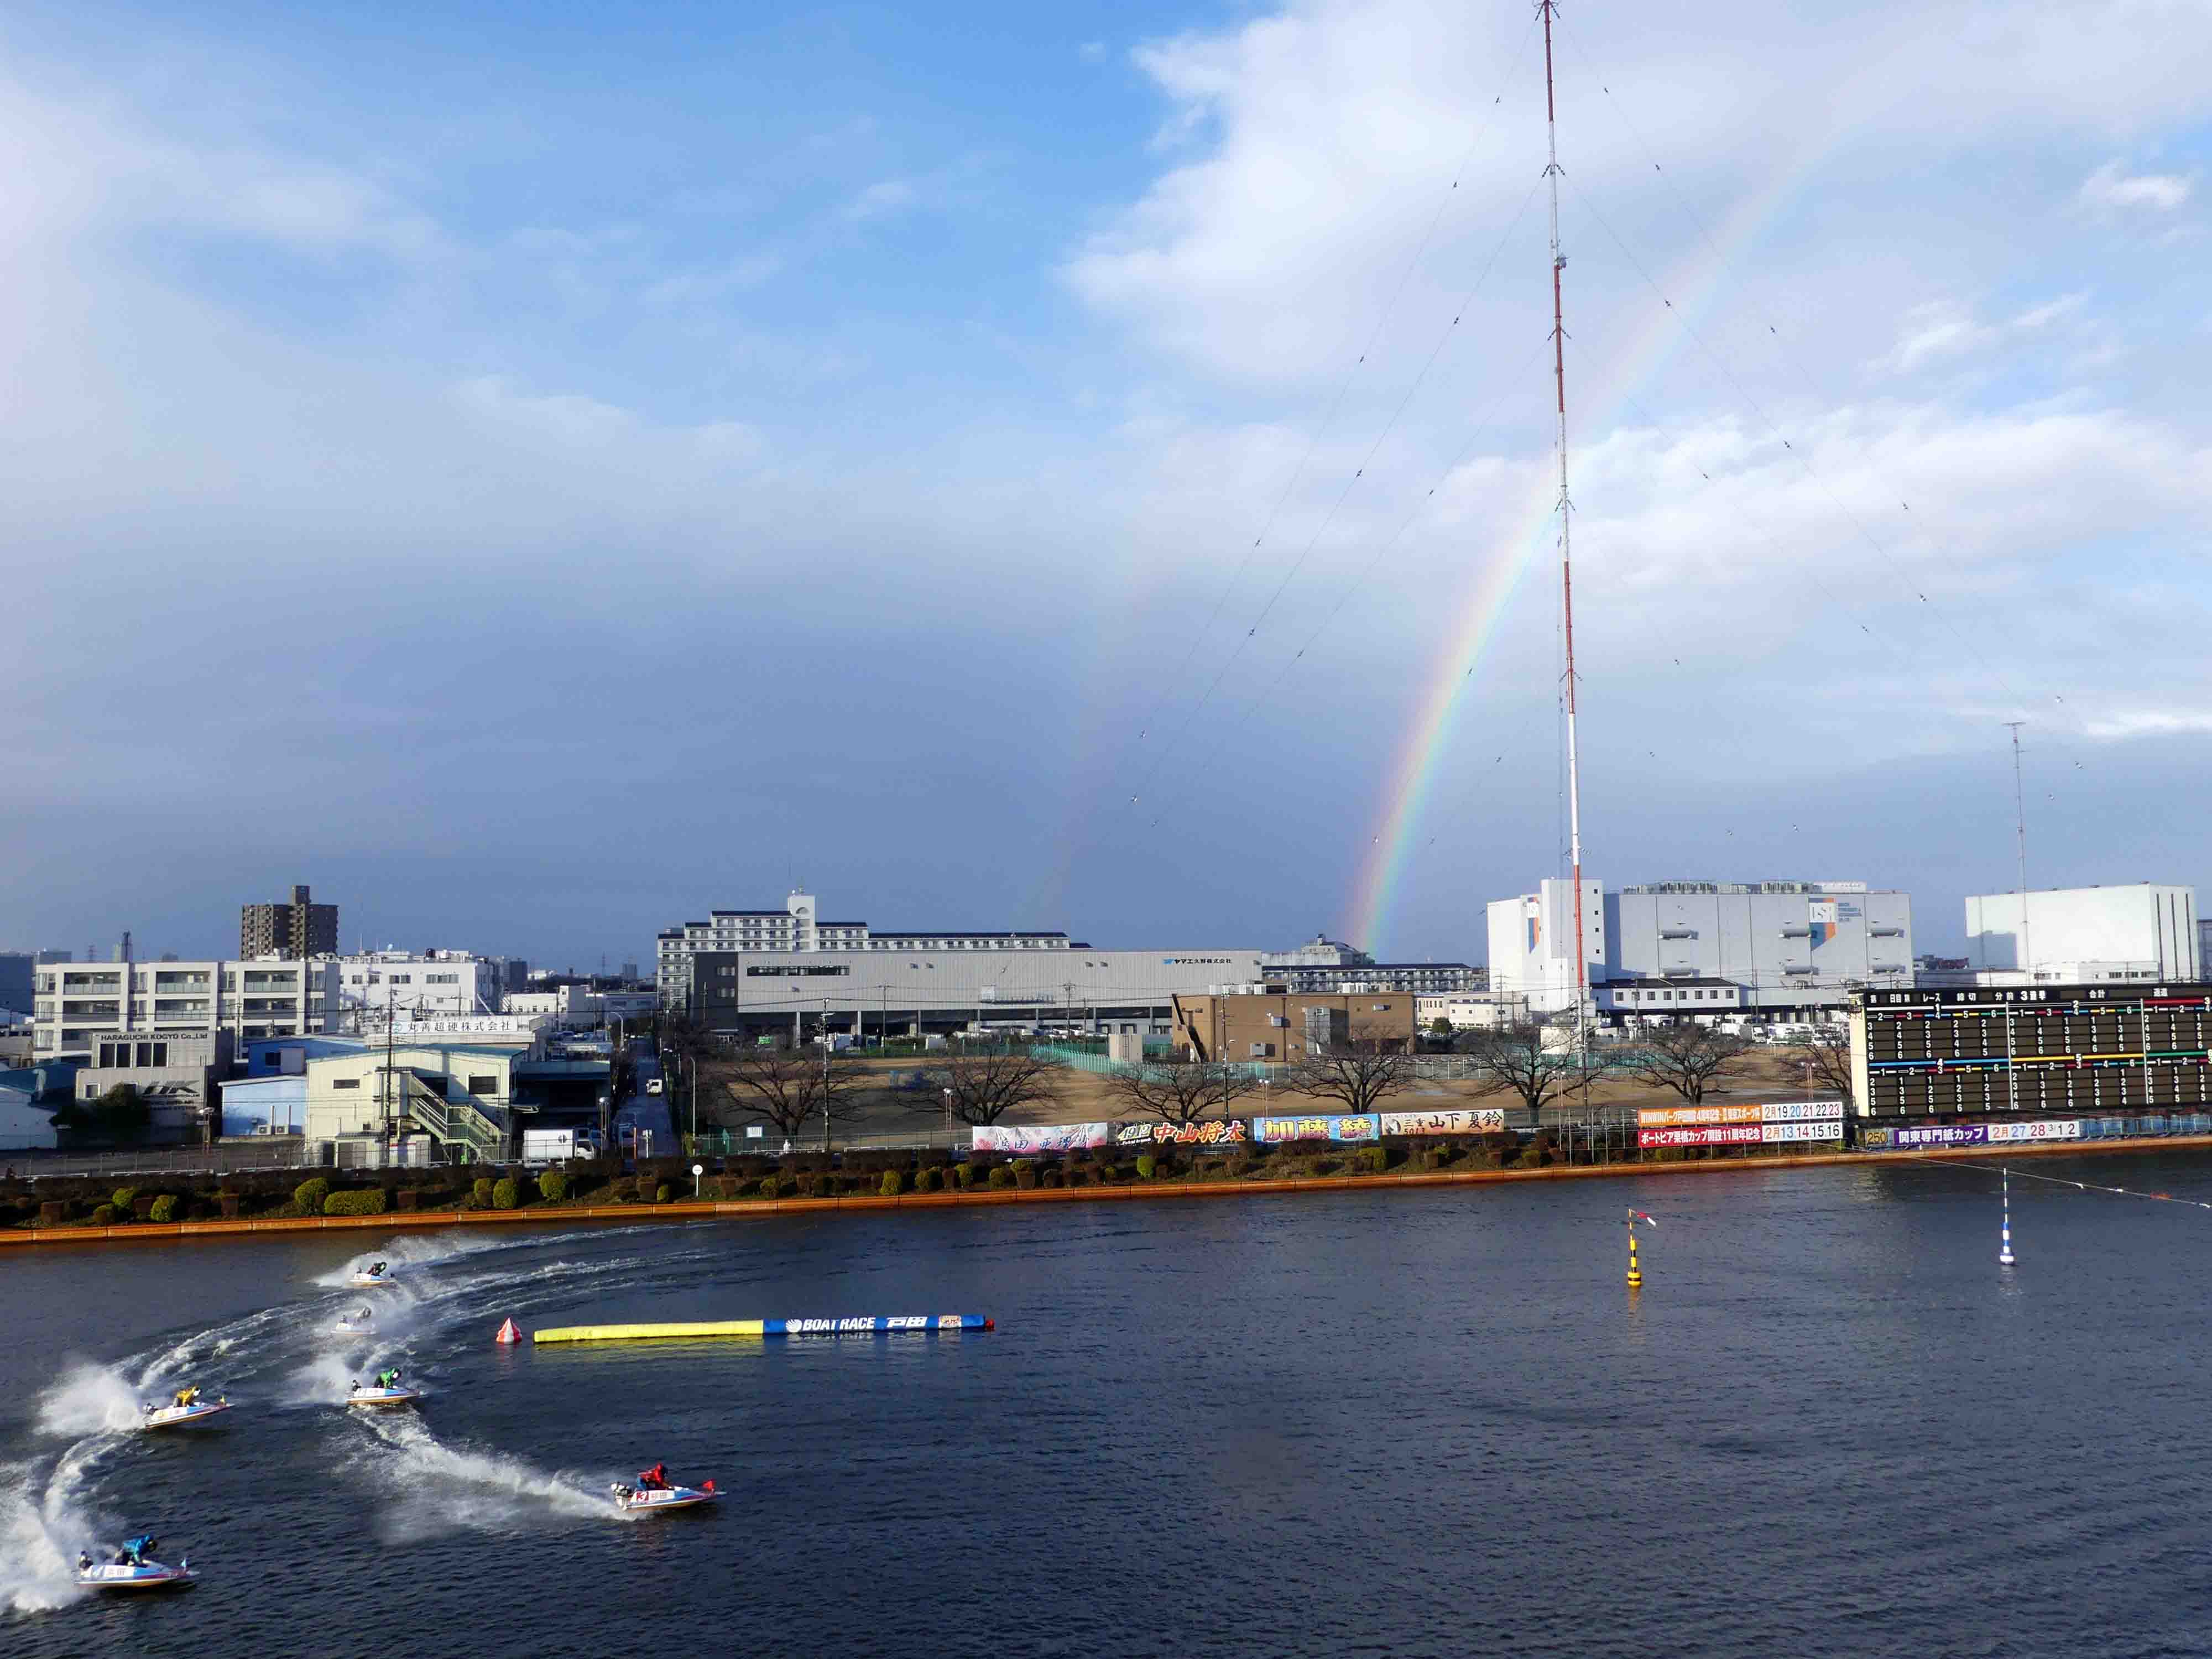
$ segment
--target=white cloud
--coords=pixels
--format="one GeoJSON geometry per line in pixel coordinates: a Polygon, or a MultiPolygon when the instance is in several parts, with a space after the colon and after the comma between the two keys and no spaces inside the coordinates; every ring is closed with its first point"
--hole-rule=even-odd
{"type": "Polygon", "coordinates": [[[2087,208],[2110,210],[2147,208],[2163,213],[2183,206],[2191,193],[2193,179],[2182,175],[2150,173],[2130,175],[2124,173],[2118,161],[2108,161],[2093,173],[2080,188],[2079,201],[2087,208]]]}
{"type": "Polygon", "coordinates": [[[2000,337],[1997,330],[1979,324],[1950,301],[1937,301],[1915,307],[1908,315],[1896,347],[1878,365],[1898,374],[1908,374],[1929,363],[1970,355],[1985,349],[2000,337]]]}
{"type": "Polygon", "coordinates": [[[884,216],[908,209],[918,201],[918,192],[913,182],[902,179],[890,179],[872,183],[854,195],[844,209],[845,217],[856,222],[884,216]]]}

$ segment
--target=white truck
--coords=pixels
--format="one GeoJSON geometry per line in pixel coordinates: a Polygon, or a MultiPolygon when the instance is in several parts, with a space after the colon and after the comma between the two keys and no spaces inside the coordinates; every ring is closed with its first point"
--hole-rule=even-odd
{"type": "Polygon", "coordinates": [[[589,1128],[561,1128],[557,1129],[524,1129],[522,1139],[522,1162],[526,1165],[542,1165],[599,1156],[597,1135],[589,1128]]]}

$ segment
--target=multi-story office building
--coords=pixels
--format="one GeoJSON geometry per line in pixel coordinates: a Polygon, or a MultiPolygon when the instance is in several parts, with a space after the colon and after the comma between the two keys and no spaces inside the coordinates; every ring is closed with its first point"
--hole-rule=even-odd
{"type": "Polygon", "coordinates": [[[701,951],[806,954],[818,953],[1067,951],[1072,946],[1066,934],[1059,932],[974,932],[945,929],[873,930],[864,921],[818,921],[814,896],[793,890],[782,911],[714,910],[707,921],[694,921],[662,932],[657,938],[656,987],[664,1006],[679,1006],[691,986],[691,958],[701,951]]]}
{"type": "Polygon", "coordinates": [[[228,1031],[235,1041],[322,1031],[338,1009],[340,990],[337,962],[263,958],[242,962],[226,961],[41,964],[35,969],[33,1042],[38,1060],[91,1056],[100,1040],[228,1031]]]}
{"type": "Polygon", "coordinates": [[[241,907],[240,958],[274,957],[299,959],[337,953],[338,947],[338,906],[310,902],[308,885],[294,885],[289,901],[263,904],[252,902],[241,907]]]}
{"type": "Polygon", "coordinates": [[[501,963],[461,951],[433,950],[419,953],[394,951],[361,953],[340,957],[343,1009],[348,1029],[381,1028],[388,1011],[401,1015],[496,1013],[503,1005],[505,973],[501,963]]]}
{"type": "MultiPolygon", "coordinates": [[[[1910,986],[1914,976],[1910,898],[1902,892],[1870,890],[1860,882],[1663,883],[1606,892],[1600,883],[1585,880],[1581,896],[1579,938],[1595,1009],[1609,1018],[1677,1013],[1680,1000],[1663,995],[1668,989],[1735,988],[1735,994],[1693,999],[1694,1012],[1776,1013],[1841,1008],[1852,993],[1869,986],[1910,986]]],[[[1526,997],[1533,1013],[1553,1013],[1573,1007],[1577,927],[1572,883],[1547,879],[1536,893],[1492,902],[1487,908],[1492,990],[1526,997]]]]}
{"type": "Polygon", "coordinates": [[[1368,962],[1362,964],[1275,966],[1262,964],[1262,977],[1269,986],[1299,994],[1355,994],[1364,991],[1382,990],[1428,995],[1474,993],[1487,988],[1487,970],[1456,962],[1410,963],[1368,962]]]}
{"type": "Polygon", "coordinates": [[[149,1138],[157,1141],[208,1139],[221,1133],[219,1085],[232,1068],[234,1041],[228,1030],[170,1031],[157,1035],[103,1036],[91,1044],[87,1063],[75,1074],[78,1100],[90,1103],[120,1085],[134,1088],[150,1109],[149,1138]]]}

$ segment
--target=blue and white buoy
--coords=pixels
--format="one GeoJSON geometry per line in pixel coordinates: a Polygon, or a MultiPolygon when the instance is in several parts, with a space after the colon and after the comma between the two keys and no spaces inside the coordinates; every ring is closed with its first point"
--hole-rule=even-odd
{"type": "Polygon", "coordinates": [[[2001,1171],[2002,1177],[2002,1203],[2001,1231],[2001,1247],[1998,1261],[2001,1266],[2010,1267],[2016,1264],[2016,1258],[2013,1250],[2009,1229],[2008,1170],[2001,1171]]]}

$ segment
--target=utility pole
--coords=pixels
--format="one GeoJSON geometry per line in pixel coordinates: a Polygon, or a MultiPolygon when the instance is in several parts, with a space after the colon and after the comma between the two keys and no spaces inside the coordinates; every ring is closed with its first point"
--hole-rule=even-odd
{"type": "Polygon", "coordinates": [[[1564,376],[1563,270],[1566,262],[1560,248],[1558,182],[1561,171],[1557,157],[1552,24],[1557,0],[1540,0],[1540,9],[1544,25],[1547,124],[1547,164],[1545,172],[1549,191],[1558,460],[1561,606],[1565,661],[1564,688],[1571,860],[1576,951],[1576,1042],[1587,1066],[1589,983],[1581,890],[1583,877],[1579,809],[1579,780],[1577,723],[1577,696],[1573,634],[1571,544],[1571,504],[1568,476],[1568,435],[1564,376]]]}
{"type": "Polygon", "coordinates": [[[823,1058],[822,1082],[823,1090],[823,1152],[826,1158],[830,1149],[830,1047],[829,1026],[830,1000],[826,997],[822,1000],[822,1024],[820,1036],[823,1058]]]}
{"type": "Polygon", "coordinates": [[[2021,940],[2018,964],[2033,978],[2029,945],[2027,884],[2021,753],[2018,732],[2025,721],[2016,720],[2005,723],[2009,730],[2015,779],[2015,807],[2021,908],[2021,940]]]}

